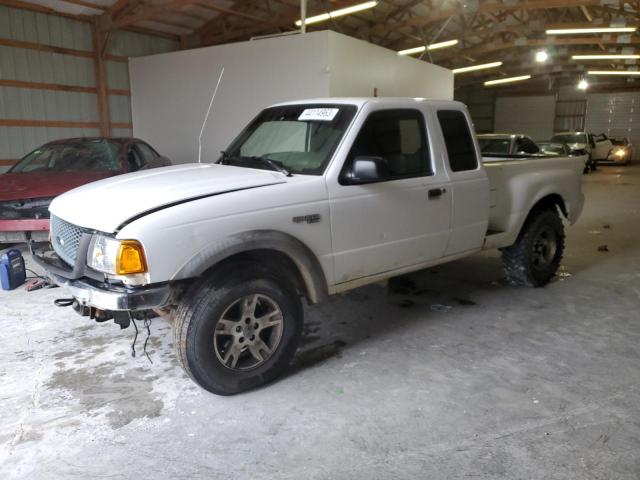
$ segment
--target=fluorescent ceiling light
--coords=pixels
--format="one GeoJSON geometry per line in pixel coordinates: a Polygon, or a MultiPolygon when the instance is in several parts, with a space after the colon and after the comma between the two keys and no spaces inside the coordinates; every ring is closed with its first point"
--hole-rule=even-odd
{"type": "Polygon", "coordinates": [[[484,82],[484,85],[487,86],[502,84],[515,82],[527,80],[531,78],[531,75],[522,75],[524,76],[520,76],[504,78],[500,79],[492,80],[484,82]]]}
{"type": "Polygon", "coordinates": [[[573,55],[571,59],[578,60],[606,60],[629,59],[640,59],[640,54],[590,54],[586,55],[573,55]]]}
{"type": "Polygon", "coordinates": [[[545,63],[549,56],[546,50],[541,50],[536,53],[536,57],[535,58],[537,63],[545,63]]]}
{"type": "Polygon", "coordinates": [[[578,89],[583,90],[587,90],[589,86],[589,84],[585,79],[581,79],[578,84],[577,87],[578,89]]]}
{"type": "Polygon", "coordinates": [[[480,70],[493,68],[501,66],[504,62],[499,61],[495,62],[470,66],[466,67],[457,68],[452,70],[453,74],[457,74],[480,70]]]}
{"type": "Polygon", "coordinates": [[[588,71],[587,74],[592,75],[640,75],[640,71],[636,70],[615,70],[601,71],[591,70],[593,71],[588,71]]]}
{"type": "Polygon", "coordinates": [[[638,27],[598,27],[596,28],[576,28],[554,29],[550,29],[546,30],[546,34],[551,35],[574,34],[585,34],[608,33],[631,33],[636,31],[638,27]]]}
{"type": "Polygon", "coordinates": [[[459,42],[456,38],[455,40],[450,40],[431,44],[427,46],[428,50],[433,50],[450,47],[455,45],[459,42]]]}
{"type": "Polygon", "coordinates": [[[409,55],[423,52],[428,49],[429,50],[433,50],[445,48],[453,46],[459,43],[459,40],[450,40],[436,43],[425,46],[416,47],[404,50],[398,51],[398,55],[409,55]]]}
{"type": "MultiPolygon", "coordinates": [[[[340,9],[321,14],[315,16],[307,17],[305,21],[305,25],[326,21],[330,19],[347,15],[373,8],[378,4],[378,1],[369,1],[363,3],[340,9]]],[[[294,24],[299,27],[302,25],[302,21],[298,20],[294,24]]]]}

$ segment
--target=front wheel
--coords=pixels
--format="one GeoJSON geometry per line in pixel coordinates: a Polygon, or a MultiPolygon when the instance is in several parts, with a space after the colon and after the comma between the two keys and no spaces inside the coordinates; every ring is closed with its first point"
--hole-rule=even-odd
{"type": "Polygon", "coordinates": [[[221,395],[230,395],[250,389],[271,381],[283,373],[295,353],[301,332],[303,320],[302,306],[295,290],[287,286],[287,282],[265,275],[252,276],[245,274],[227,276],[223,282],[206,281],[188,294],[176,312],[175,333],[175,347],[182,366],[195,382],[210,392],[221,395]]]}
{"type": "Polygon", "coordinates": [[[541,287],[545,285],[552,279],[559,267],[564,248],[564,227],[560,216],[557,210],[548,209],[533,213],[527,220],[516,242],[512,246],[502,249],[503,266],[508,282],[513,285],[524,285],[536,287],[541,287]]]}

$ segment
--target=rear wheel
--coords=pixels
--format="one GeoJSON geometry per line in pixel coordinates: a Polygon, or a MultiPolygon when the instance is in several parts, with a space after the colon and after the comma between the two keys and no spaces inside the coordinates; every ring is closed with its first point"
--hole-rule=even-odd
{"type": "Polygon", "coordinates": [[[524,285],[538,287],[546,285],[553,277],[559,267],[564,248],[564,230],[561,218],[557,210],[545,209],[533,213],[524,226],[515,244],[502,250],[503,267],[508,281],[513,285],[524,285]]]}
{"type": "Polygon", "coordinates": [[[301,332],[303,320],[302,306],[294,288],[290,287],[286,279],[275,277],[267,272],[250,268],[246,272],[239,267],[221,281],[210,279],[193,288],[186,296],[176,313],[175,332],[175,347],[181,364],[194,381],[207,390],[220,395],[230,395],[250,389],[271,381],[283,373],[295,353],[301,332]]]}

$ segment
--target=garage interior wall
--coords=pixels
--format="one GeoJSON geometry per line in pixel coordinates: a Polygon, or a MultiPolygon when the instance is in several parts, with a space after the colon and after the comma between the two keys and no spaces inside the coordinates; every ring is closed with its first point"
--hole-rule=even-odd
{"type": "Polygon", "coordinates": [[[130,64],[134,135],[148,141],[176,163],[195,162],[198,157],[198,139],[216,82],[224,67],[224,74],[209,118],[205,127],[202,142],[202,161],[214,161],[247,123],[262,109],[274,103],[307,98],[315,98],[382,95],[453,99],[453,76],[450,70],[411,58],[399,58],[396,52],[331,31],[319,31],[302,35],[293,35],[215,46],[132,59],[130,64]]]}
{"type": "MultiPolygon", "coordinates": [[[[603,133],[611,137],[627,137],[633,146],[640,146],[640,92],[631,91],[588,93],[576,90],[575,87],[561,87],[551,95],[518,95],[500,96],[499,92],[491,89],[458,91],[454,98],[467,104],[478,133],[505,132],[524,133],[539,141],[548,140],[553,133],[565,131],[579,131],[586,130],[595,134],[603,133]]],[[[632,148],[634,162],[640,160],[640,148],[632,148]]]]}
{"type": "MultiPolygon", "coordinates": [[[[4,171],[28,152],[51,140],[81,136],[95,136],[100,134],[100,117],[97,90],[93,24],[59,15],[37,12],[25,9],[0,6],[0,172],[4,171]]],[[[111,133],[115,136],[130,136],[132,131],[127,57],[145,55],[179,49],[179,41],[130,31],[116,31],[111,34],[104,57],[111,133]]]]}
{"type": "Polygon", "coordinates": [[[530,136],[537,141],[549,139],[553,134],[553,129],[555,114],[555,95],[546,95],[544,96],[504,97],[497,98],[495,104],[494,128],[497,133],[522,133],[530,136]]]}

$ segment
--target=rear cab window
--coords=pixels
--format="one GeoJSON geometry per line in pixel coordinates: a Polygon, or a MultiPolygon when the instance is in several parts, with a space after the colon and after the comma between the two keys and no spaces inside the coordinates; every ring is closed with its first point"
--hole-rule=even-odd
{"type": "Polygon", "coordinates": [[[462,111],[456,110],[438,110],[437,116],[442,132],[448,156],[449,165],[452,172],[458,172],[474,170],[478,169],[479,163],[470,129],[466,117],[462,111]]]}

